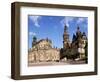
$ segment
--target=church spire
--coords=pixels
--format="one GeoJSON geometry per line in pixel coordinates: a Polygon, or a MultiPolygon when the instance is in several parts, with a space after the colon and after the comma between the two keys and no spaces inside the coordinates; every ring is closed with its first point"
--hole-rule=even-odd
{"type": "Polygon", "coordinates": [[[65,33],[68,29],[68,26],[67,28],[66,23],[64,27],[64,31],[65,33]]]}
{"type": "Polygon", "coordinates": [[[65,23],[64,29],[63,40],[63,48],[65,48],[65,49],[69,47],[69,39],[68,28],[65,23]]]}
{"type": "Polygon", "coordinates": [[[82,33],[81,35],[80,27],[78,25],[76,33],[77,37],[81,37],[82,33]]]}

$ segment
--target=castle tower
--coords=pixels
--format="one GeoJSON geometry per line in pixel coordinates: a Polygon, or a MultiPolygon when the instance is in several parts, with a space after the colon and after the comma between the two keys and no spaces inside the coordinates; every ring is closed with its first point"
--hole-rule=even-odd
{"type": "Polygon", "coordinates": [[[77,29],[76,34],[78,38],[81,38],[82,35],[79,27],[78,25],[77,29]]]}
{"type": "Polygon", "coordinates": [[[63,41],[63,47],[64,49],[68,49],[69,47],[69,36],[68,32],[68,28],[65,24],[64,28],[63,41]]]}
{"type": "Polygon", "coordinates": [[[86,36],[84,31],[83,34],[80,30],[79,26],[78,25],[76,34],[77,38],[77,45],[79,56],[80,59],[84,59],[85,57],[85,47],[86,43],[85,45],[86,41],[86,36]]]}

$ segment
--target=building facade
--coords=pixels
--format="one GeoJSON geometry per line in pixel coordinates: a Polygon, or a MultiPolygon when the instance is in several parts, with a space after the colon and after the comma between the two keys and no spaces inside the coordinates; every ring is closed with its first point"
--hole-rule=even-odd
{"type": "MultiPolygon", "coordinates": [[[[69,39],[68,29],[66,25],[65,25],[64,29],[63,40],[63,49],[64,51],[63,52],[67,52],[65,56],[67,59],[68,54],[69,56],[73,55],[73,58],[75,54],[76,55],[78,56],[75,58],[84,59],[86,56],[85,57],[86,53],[85,50],[86,52],[85,48],[88,41],[87,42],[87,37],[84,31],[83,34],[80,30],[80,29],[78,26],[77,29],[76,34],[73,34],[73,37],[71,42],[69,39]]],[[[63,54],[64,53],[62,53],[62,54],[63,54]]]]}
{"type": "Polygon", "coordinates": [[[77,59],[82,60],[80,59],[85,59],[86,57],[87,45],[86,47],[88,40],[87,42],[87,37],[84,31],[83,33],[81,32],[79,27],[77,27],[77,30],[75,34],[73,34],[73,37],[71,42],[69,38],[70,37],[69,35],[67,26],[65,24],[64,28],[63,39],[63,48],[59,49],[55,48],[52,47],[52,41],[47,38],[46,39],[42,39],[38,41],[37,42],[37,38],[35,37],[33,37],[32,46],[32,47],[33,48],[29,49],[28,54],[28,63],[29,67],[32,63],[45,62],[49,62],[53,61],[55,62],[59,61],[63,61],[67,62],[67,59],[77,59]]]}
{"type": "Polygon", "coordinates": [[[33,38],[32,47],[29,51],[28,58],[28,63],[29,65],[33,63],[42,62],[55,61],[59,61],[60,59],[60,51],[59,53],[60,50],[56,48],[52,48],[52,44],[51,40],[47,39],[43,39],[39,41],[36,41],[35,39],[35,42],[33,38]]]}

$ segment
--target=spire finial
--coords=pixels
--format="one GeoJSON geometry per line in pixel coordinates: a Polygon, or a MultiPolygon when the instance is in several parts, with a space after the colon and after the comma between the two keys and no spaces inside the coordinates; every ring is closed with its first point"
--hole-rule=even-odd
{"type": "Polygon", "coordinates": [[[78,24],[77,30],[79,30],[80,29],[78,24]]]}
{"type": "Polygon", "coordinates": [[[68,28],[66,24],[65,22],[64,28],[65,32],[68,28]]]}

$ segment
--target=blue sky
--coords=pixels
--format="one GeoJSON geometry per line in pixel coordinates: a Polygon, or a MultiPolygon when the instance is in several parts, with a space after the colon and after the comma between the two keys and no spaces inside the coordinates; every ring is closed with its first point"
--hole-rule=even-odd
{"type": "Polygon", "coordinates": [[[69,34],[70,40],[72,40],[73,33],[77,33],[76,32],[78,26],[80,27],[80,31],[83,32],[85,32],[87,36],[88,29],[87,31],[88,27],[88,18],[86,17],[78,17],[62,16],[43,16],[29,15],[28,18],[28,48],[31,48],[32,46],[32,37],[35,36],[36,36],[38,40],[43,39],[50,38],[48,39],[52,40],[52,46],[59,47],[57,48],[62,48],[63,46],[63,36],[62,38],[64,30],[64,26],[65,24],[67,25],[69,34]]]}

